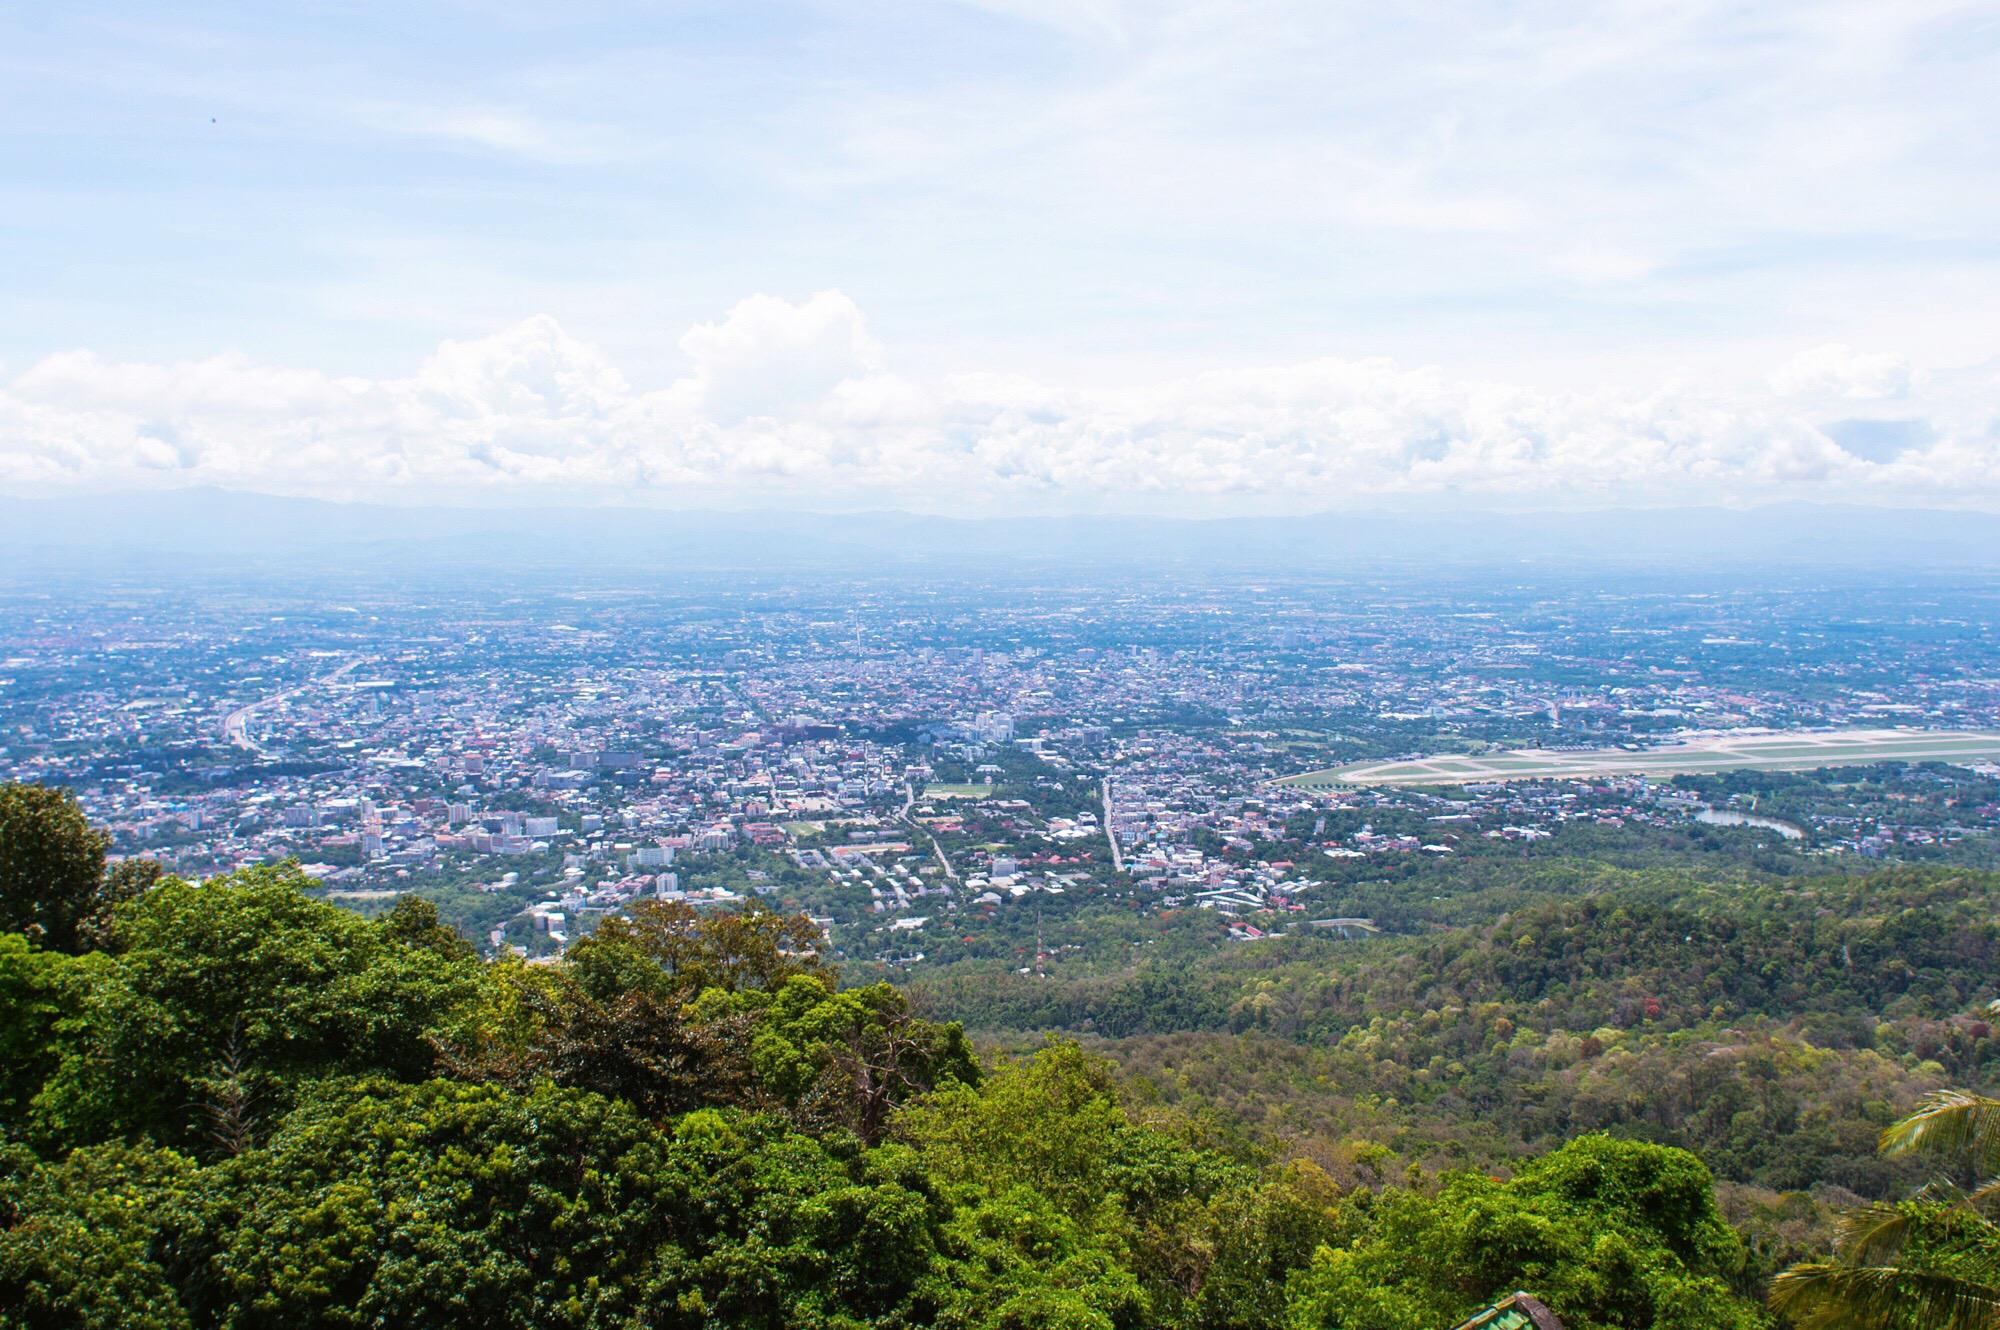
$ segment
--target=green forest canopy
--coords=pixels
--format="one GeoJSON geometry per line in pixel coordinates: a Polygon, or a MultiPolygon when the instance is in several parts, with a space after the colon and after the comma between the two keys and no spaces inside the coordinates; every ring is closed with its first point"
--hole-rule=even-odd
{"type": "MultiPolygon", "coordinates": [[[[1758,1326],[1777,1251],[1726,1223],[1707,1164],[1632,1116],[1661,1094],[1728,1106],[1693,1132],[1742,1173],[1792,1167],[1753,1136],[1806,1140],[1804,1170],[1865,1151],[1851,1142],[1828,1154],[1814,1067],[1877,1058],[1882,1082],[1838,1109],[1863,1124],[1894,1115],[1923,1023],[1957,1032],[1934,1051],[1980,1067],[1992,1035],[1952,1016],[1984,991],[1993,941],[1980,912],[1989,883],[1906,876],[1806,887],[1821,910],[1776,887],[1725,912],[1674,899],[1545,901],[1491,925],[1337,951],[1303,941],[1228,951],[1169,976],[1143,967],[1037,993],[996,986],[991,1003],[1047,1002],[1047,1024],[1108,1028],[1127,1070],[1066,1038],[983,1059],[940,1006],[978,991],[932,988],[920,1012],[896,985],[841,985],[808,921],[756,908],[717,915],[651,902],[575,944],[560,965],[481,960],[417,898],[371,920],[318,900],[290,865],[248,870],[208,882],[114,883],[98,858],[90,875],[0,870],[0,893],[18,924],[0,946],[0,1324],[27,1326],[594,1326],[1335,1327],[1437,1330],[1517,1288],[1534,1290],[1573,1328],[1758,1326]],[[1332,1099],[1347,1131],[1337,1158],[1202,1084],[1285,1086],[1280,1104],[1332,1099]],[[1420,1169],[1366,1134],[1442,1136],[1451,1121],[1471,1132],[1420,1169]],[[19,907],[49,879],[74,903],[59,917],[19,907]],[[1226,1037],[1255,1065],[1229,1076],[1203,1062],[1226,1037]],[[1789,1007],[1830,1024],[1761,1027],[1789,1007]],[[1574,1130],[1587,1100],[1612,1133],[1574,1130]]],[[[1856,1183],[1901,1187],[1894,1171],[1856,1183]]]]}

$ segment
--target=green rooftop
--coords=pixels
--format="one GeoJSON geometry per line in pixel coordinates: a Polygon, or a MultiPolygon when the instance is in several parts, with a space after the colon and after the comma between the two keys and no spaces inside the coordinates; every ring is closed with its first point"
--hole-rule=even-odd
{"type": "Polygon", "coordinates": [[[1561,1322],[1537,1299],[1523,1292],[1516,1292],[1460,1323],[1454,1330],[1562,1330],[1561,1322]]]}

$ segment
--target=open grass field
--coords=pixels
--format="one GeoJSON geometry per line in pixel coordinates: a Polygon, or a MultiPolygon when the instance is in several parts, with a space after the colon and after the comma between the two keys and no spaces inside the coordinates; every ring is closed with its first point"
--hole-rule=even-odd
{"type": "Polygon", "coordinates": [[[983,784],[959,784],[942,783],[925,785],[921,797],[925,799],[950,798],[983,799],[992,796],[995,792],[995,787],[983,784]]]}
{"type": "Polygon", "coordinates": [[[1714,735],[1646,749],[1520,750],[1484,755],[1444,755],[1398,761],[1360,763],[1283,778],[1277,784],[1308,788],[1373,785],[1453,785],[1515,780],[1570,779],[1637,774],[1664,776],[1721,772],[1734,769],[1803,770],[1886,761],[1947,761],[2000,760],[2000,732],[1890,729],[1714,735]]]}

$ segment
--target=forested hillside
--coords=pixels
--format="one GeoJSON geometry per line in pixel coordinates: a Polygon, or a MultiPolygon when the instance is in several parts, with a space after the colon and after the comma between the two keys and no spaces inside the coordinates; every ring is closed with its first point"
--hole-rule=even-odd
{"type": "Polygon", "coordinates": [[[1823,1237],[1831,1205],[1894,1195],[1923,1179],[1918,1162],[1879,1157],[1877,1134],[1929,1090],[1989,1080],[2000,1045],[1984,1005],[1995,997],[2000,875],[1896,868],[1866,875],[1710,882],[1690,874],[1543,874],[1535,895],[1509,897],[1478,923],[1357,940],[1291,936],[1201,952],[1185,945],[1125,966],[1075,962],[1049,980],[997,968],[953,967],[914,984],[921,1009],[952,1012],[1002,1047],[1019,1031],[1067,1030],[1116,1062],[1139,1100],[1202,1113],[1317,1162],[1345,1184],[1399,1177],[1406,1165],[1500,1167],[1595,1130],[1694,1149],[1722,1181],[1731,1213],[1754,1229],[1766,1260],[1794,1258],[1823,1237]]]}
{"type": "Polygon", "coordinates": [[[911,996],[884,981],[843,985],[817,928],[800,916],[643,903],[546,964],[481,960],[415,896],[370,919],[317,899],[290,865],[190,884],[126,865],[111,873],[72,805],[39,797],[13,808],[0,847],[0,1015],[0,1324],[28,1327],[569,1326],[1331,1327],[1438,1330],[1518,1287],[1540,1294],[1572,1328],[1762,1326],[1770,1276],[1823,1244],[1835,1203],[1898,1194],[1921,1178],[1914,1161],[1876,1156],[1875,1135],[1931,1088],[1984,1077],[1995,1041],[1978,1005],[1991,997],[1993,878],[1912,872],[1714,887],[1654,880],[1530,901],[1486,922],[1358,942],[1294,937],[1052,977],[950,968],[911,996]],[[982,1056],[956,1012],[987,1032],[982,1056]]]}
{"type": "Polygon", "coordinates": [[[709,915],[655,904],[605,926],[556,966],[481,961],[414,898],[371,920],[311,898],[292,868],[116,889],[75,862],[60,876],[61,838],[6,857],[3,891],[16,932],[0,937],[0,1114],[0,1324],[41,1327],[671,1326],[1236,1327],[1441,1327],[1518,1286],[1535,1289],[1575,1328],[1763,1325],[1758,1272],[1718,1211],[1703,1163],[1681,1150],[1587,1135],[1522,1164],[1505,1181],[1478,1171],[1421,1172],[1366,1188],[1196,1114],[1123,1092],[1109,1064],[1067,1041],[982,1065],[957,1024],[916,1017],[892,985],[840,986],[806,921],[757,910],[709,915]]]}

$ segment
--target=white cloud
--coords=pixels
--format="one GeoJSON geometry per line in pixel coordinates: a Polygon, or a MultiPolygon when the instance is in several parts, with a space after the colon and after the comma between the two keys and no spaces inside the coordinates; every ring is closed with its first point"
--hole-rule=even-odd
{"type": "Polygon", "coordinates": [[[869,374],[880,364],[880,349],[868,333],[861,312],[848,297],[837,291],[824,291],[797,305],[762,294],[742,301],[720,323],[696,325],[680,338],[679,347],[695,365],[694,376],[677,387],[683,395],[718,419],[735,420],[750,415],[778,414],[823,397],[842,382],[869,374]]]}
{"type": "Polygon", "coordinates": [[[468,341],[446,341],[418,372],[417,384],[460,411],[509,416],[536,415],[560,418],[602,416],[632,395],[624,379],[596,347],[572,338],[550,316],[538,315],[493,335],[468,341]]]}
{"type": "Polygon", "coordinates": [[[446,342],[408,377],[364,379],[260,365],[238,354],[169,366],[113,362],[84,351],[50,356],[0,388],[0,482],[15,490],[205,484],[282,493],[439,502],[542,495],[550,500],[901,506],[942,511],[1042,510],[1286,511],[1353,506],[1393,494],[1527,506],[1824,499],[2000,506],[2000,451],[1991,374],[1958,375],[1950,400],[1925,401],[1920,378],[1900,358],[1834,347],[1800,353],[1773,374],[1776,393],[1702,394],[1680,389],[1576,392],[1460,378],[1383,359],[1325,359],[1208,373],[1115,390],[1060,389],[1023,377],[970,372],[921,383],[894,373],[852,300],[825,291],[799,303],[758,295],[680,339],[690,366],[654,389],[636,388],[602,352],[541,315],[482,338],[446,342]],[[1828,436],[1854,424],[1805,403],[1894,396],[1925,444],[1866,459],[1828,436]]]}
{"type": "Polygon", "coordinates": [[[1902,397],[1910,392],[1913,385],[1912,368],[1904,357],[1892,354],[1860,352],[1844,344],[1830,344],[1797,353],[1774,373],[1770,383],[1775,392],[1787,396],[1836,398],[1854,401],[1902,397]]]}

